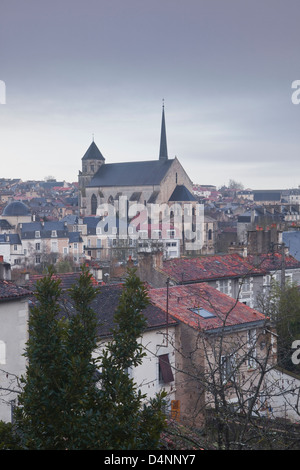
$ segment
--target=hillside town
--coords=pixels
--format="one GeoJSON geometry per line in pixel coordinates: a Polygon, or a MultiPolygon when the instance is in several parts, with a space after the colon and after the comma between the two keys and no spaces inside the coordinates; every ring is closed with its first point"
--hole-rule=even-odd
{"type": "Polygon", "coordinates": [[[278,360],[276,323],[265,305],[275,283],[282,288],[291,285],[300,286],[300,188],[280,188],[276,190],[244,188],[241,183],[229,179],[228,185],[218,188],[209,181],[192,181],[177,158],[169,159],[163,108],[158,158],[148,161],[114,163],[104,156],[93,139],[84,155],[78,155],[79,176],[76,182],[57,181],[54,177],[47,177],[42,181],[24,181],[20,178],[0,179],[0,365],[0,420],[11,422],[17,398],[17,386],[13,379],[25,373],[26,361],[22,353],[28,337],[27,325],[35,283],[51,265],[65,292],[78,278],[82,264],[89,268],[94,284],[100,288],[93,306],[102,327],[99,334],[99,346],[109,340],[114,314],[129,267],[134,267],[139,277],[147,286],[151,303],[145,310],[147,327],[141,340],[146,352],[143,363],[130,372],[141,391],[150,399],[163,388],[167,393],[168,406],[166,411],[170,420],[200,430],[213,416],[221,401],[225,401],[228,409],[244,413],[246,408],[254,416],[296,426],[299,421],[300,376],[293,370],[287,370],[278,360]],[[190,231],[196,224],[200,242],[192,247],[176,217],[176,210],[182,210],[181,215],[188,217],[190,231]],[[149,216],[152,206],[159,207],[159,214],[155,220],[149,216]],[[211,385],[216,382],[216,375],[221,379],[222,393],[211,385]],[[195,223],[196,211],[200,208],[200,219],[195,223]],[[123,202],[127,217],[121,216],[123,202]]]}

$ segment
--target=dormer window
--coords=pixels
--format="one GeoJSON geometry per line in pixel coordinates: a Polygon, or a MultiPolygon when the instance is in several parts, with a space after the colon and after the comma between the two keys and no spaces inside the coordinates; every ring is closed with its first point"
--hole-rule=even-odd
{"type": "Polygon", "coordinates": [[[35,231],[35,238],[40,238],[40,231],[35,231]]]}
{"type": "Polygon", "coordinates": [[[57,231],[56,230],[52,230],[51,233],[51,237],[57,237],[57,231]]]}

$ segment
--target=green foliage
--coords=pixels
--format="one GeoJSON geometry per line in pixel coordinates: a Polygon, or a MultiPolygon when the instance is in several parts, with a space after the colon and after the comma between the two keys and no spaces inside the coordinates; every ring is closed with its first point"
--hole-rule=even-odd
{"type": "Polygon", "coordinates": [[[146,325],[145,319],[140,313],[149,302],[146,290],[140,280],[135,274],[135,270],[130,270],[120,302],[115,315],[116,326],[113,331],[113,340],[103,354],[101,365],[102,371],[101,385],[102,397],[102,416],[105,416],[103,429],[104,443],[104,449],[150,449],[157,448],[161,431],[165,424],[165,418],[162,412],[165,394],[163,393],[159,395],[147,405],[142,405],[145,398],[137,388],[130,376],[130,368],[138,366],[142,361],[144,354],[142,346],[138,340],[141,336],[146,325]],[[113,426],[106,426],[110,422],[113,426]]]}
{"type": "Polygon", "coordinates": [[[133,270],[129,271],[122,295],[115,316],[115,323],[111,341],[100,357],[94,357],[97,344],[97,321],[95,313],[90,305],[97,293],[91,282],[91,276],[84,266],[78,284],[73,286],[69,293],[73,307],[72,315],[62,318],[59,303],[61,295],[60,282],[54,278],[51,269],[46,276],[37,283],[35,296],[37,301],[31,312],[29,324],[29,338],[26,351],[28,366],[23,390],[16,413],[16,424],[22,439],[23,448],[32,449],[153,449],[157,448],[161,432],[165,425],[165,418],[162,411],[164,403],[164,394],[159,395],[146,406],[144,397],[128,374],[129,369],[141,363],[144,355],[143,348],[139,341],[147,324],[141,312],[149,302],[146,290],[133,270]],[[101,370],[99,387],[96,383],[99,365],[101,370]]]}
{"type": "Polygon", "coordinates": [[[293,351],[291,347],[294,340],[300,339],[300,294],[299,287],[295,284],[288,282],[283,290],[278,284],[274,283],[271,292],[271,318],[275,321],[278,337],[278,361],[279,365],[288,370],[295,372],[300,373],[300,367],[292,363],[291,359],[293,351]]]}
{"type": "Polygon", "coordinates": [[[18,435],[14,432],[13,425],[10,423],[6,423],[2,421],[0,421],[0,450],[19,450],[21,449],[20,444],[20,440],[19,442],[18,435]]]}

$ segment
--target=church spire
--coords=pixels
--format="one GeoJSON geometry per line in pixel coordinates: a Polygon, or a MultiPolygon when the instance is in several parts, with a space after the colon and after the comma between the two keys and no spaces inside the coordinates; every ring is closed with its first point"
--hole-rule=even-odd
{"type": "Polygon", "coordinates": [[[160,143],[159,160],[164,161],[168,160],[167,144],[166,133],[165,119],[164,110],[164,99],[163,101],[162,115],[161,132],[160,143]]]}

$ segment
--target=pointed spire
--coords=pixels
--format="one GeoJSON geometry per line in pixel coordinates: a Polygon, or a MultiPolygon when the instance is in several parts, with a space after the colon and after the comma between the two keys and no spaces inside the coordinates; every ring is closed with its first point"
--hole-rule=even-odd
{"type": "Polygon", "coordinates": [[[166,133],[165,119],[164,110],[164,101],[163,99],[162,115],[161,132],[160,143],[159,160],[165,161],[168,160],[167,144],[166,133]]]}

